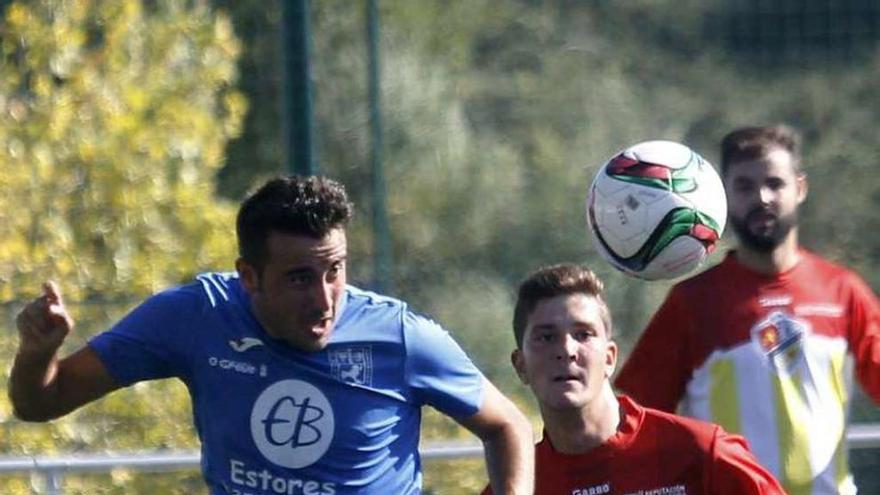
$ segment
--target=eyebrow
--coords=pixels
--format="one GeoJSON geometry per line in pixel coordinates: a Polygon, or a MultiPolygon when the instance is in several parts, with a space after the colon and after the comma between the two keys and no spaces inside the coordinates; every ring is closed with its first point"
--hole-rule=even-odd
{"type": "Polygon", "coordinates": [[[305,274],[314,273],[313,269],[309,267],[298,267],[294,268],[284,271],[285,275],[300,275],[305,274]]]}
{"type": "MultiPolygon", "coordinates": [[[[583,321],[574,321],[570,327],[577,328],[582,328],[586,329],[597,330],[597,325],[593,324],[583,321]]],[[[560,327],[554,323],[542,323],[531,326],[531,329],[536,330],[558,329],[560,327]]]]}
{"type": "Polygon", "coordinates": [[[540,324],[534,325],[530,328],[533,330],[537,330],[554,329],[559,328],[554,324],[546,323],[544,324],[540,324]]]}

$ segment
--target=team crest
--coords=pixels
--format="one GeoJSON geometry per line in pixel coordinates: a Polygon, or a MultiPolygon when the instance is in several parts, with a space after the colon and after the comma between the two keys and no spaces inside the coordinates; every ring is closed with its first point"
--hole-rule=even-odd
{"type": "Polygon", "coordinates": [[[345,347],[347,348],[335,349],[330,350],[328,354],[332,372],[335,377],[341,381],[348,383],[367,386],[371,386],[373,370],[372,361],[372,353],[370,347],[345,347]]]}
{"type": "Polygon", "coordinates": [[[774,311],[766,318],[753,327],[751,331],[752,340],[756,343],[776,370],[789,373],[803,360],[803,350],[804,340],[809,331],[808,323],[797,319],[782,311],[774,311]]]}

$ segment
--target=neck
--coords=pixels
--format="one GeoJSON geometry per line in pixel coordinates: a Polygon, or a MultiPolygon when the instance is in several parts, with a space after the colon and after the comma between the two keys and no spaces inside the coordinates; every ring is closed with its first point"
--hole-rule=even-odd
{"type": "Polygon", "coordinates": [[[741,244],[737,248],[735,254],[737,261],[743,265],[759,273],[770,275],[784,272],[790,269],[796,265],[800,259],[800,255],[796,229],[792,230],[783,242],[771,251],[766,252],[758,251],[741,244]]]}
{"type": "Polygon", "coordinates": [[[545,429],[554,448],[559,452],[569,454],[577,454],[584,453],[601,445],[617,432],[620,421],[620,406],[609,384],[606,383],[600,395],[591,403],[579,409],[563,410],[548,410],[542,407],[541,412],[545,425],[545,429]]]}

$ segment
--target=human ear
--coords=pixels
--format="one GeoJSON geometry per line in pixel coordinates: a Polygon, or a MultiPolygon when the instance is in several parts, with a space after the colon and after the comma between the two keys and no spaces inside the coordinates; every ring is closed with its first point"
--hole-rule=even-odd
{"type": "Polygon", "coordinates": [[[807,176],[805,173],[801,173],[797,176],[796,180],[798,199],[798,203],[799,205],[804,202],[807,196],[809,187],[807,176]]]}
{"type": "Polygon", "coordinates": [[[617,360],[618,356],[618,348],[616,342],[612,341],[608,341],[606,344],[605,361],[605,377],[610,378],[613,374],[616,369],[617,360]]]}
{"type": "Polygon", "coordinates": [[[527,376],[525,372],[525,365],[524,360],[521,349],[515,349],[511,354],[511,362],[520,380],[524,385],[528,385],[528,380],[527,376]]]}
{"type": "Polygon", "coordinates": [[[255,267],[242,258],[238,258],[235,263],[237,272],[238,272],[241,283],[246,292],[250,294],[257,292],[259,285],[259,276],[255,267]]]}

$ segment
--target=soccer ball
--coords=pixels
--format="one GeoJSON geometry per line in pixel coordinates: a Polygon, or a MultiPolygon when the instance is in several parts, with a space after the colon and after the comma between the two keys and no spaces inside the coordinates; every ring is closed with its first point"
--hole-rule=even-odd
{"type": "Polygon", "coordinates": [[[625,149],[606,162],[597,173],[590,188],[586,206],[588,222],[596,249],[612,266],[631,276],[647,280],[670,279],[685,275],[698,267],[714,249],[722,234],[727,219],[727,203],[721,179],[711,164],[687,146],[675,142],[658,140],[642,142],[625,149]]]}

